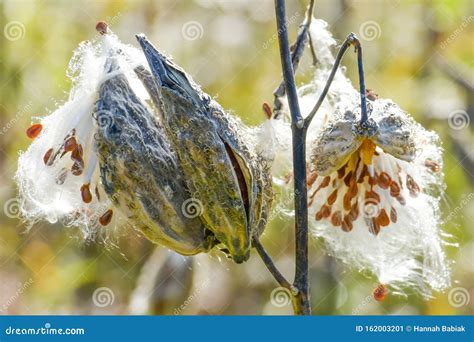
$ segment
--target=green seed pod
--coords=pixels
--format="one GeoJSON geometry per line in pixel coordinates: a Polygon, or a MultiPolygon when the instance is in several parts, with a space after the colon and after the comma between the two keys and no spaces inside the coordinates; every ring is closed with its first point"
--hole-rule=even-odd
{"type": "Polygon", "coordinates": [[[177,157],[171,148],[163,129],[152,112],[145,106],[132,90],[125,76],[117,71],[116,63],[113,58],[109,58],[105,68],[109,74],[118,73],[101,84],[100,96],[96,106],[95,116],[99,126],[96,138],[102,184],[107,194],[124,215],[150,240],[163,245],[181,254],[190,255],[208,251],[213,245],[212,233],[207,230],[195,212],[190,212],[185,208],[190,199],[177,157]]]}
{"type": "Polygon", "coordinates": [[[186,72],[157,50],[153,46],[142,34],[137,37],[149,64],[160,99],[155,99],[155,105],[161,107],[164,119],[163,125],[178,156],[191,194],[203,207],[201,218],[206,226],[227,249],[235,262],[239,263],[248,260],[252,236],[263,231],[271,205],[272,193],[269,162],[255,152],[254,135],[251,130],[223,110],[220,105],[200,89],[186,72]]]}

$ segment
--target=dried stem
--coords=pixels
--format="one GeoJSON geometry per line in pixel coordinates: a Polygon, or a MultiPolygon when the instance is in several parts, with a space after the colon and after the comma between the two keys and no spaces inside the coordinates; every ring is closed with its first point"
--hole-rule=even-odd
{"type": "Polygon", "coordinates": [[[280,285],[281,286],[290,290],[292,289],[292,285],[290,283],[276,267],[274,263],[262,244],[261,243],[258,237],[253,237],[253,245],[257,251],[259,255],[269,271],[280,285]]]}
{"type": "Polygon", "coordinates": [[[367,112],[365,83],[362,59],[362,51],[360,43],[354,32],[346,38],[337,55],[332,69],[326,84],[315,106],[305,120],[301,114],[294,77],[294,73],[301,57],[306,43],[309,39],[314,64],[317,62],[313,44],[309,35],[309,30],[315,0],[310,1],[307,9],[305,21],[300,27],[297,39],[290,52],[284,0],[275,0],[276,19],[283,75],[283,81],[274,92],[275,99],[274,106],[274,118],[278,118],[281,107],[280,96],[287,95],[291,120],[292,135],[295,217],[295,278],[292,286],[278,270],[258,239],[254,237],[254,245],[266,266],[281,286],[290,289],[292,294],[292,300],[295,314],[302,315],[311,315],[311,308],[308,257],[308,211],[306,161],[306,135],[311,122],[325,98],[343,57],[349,46],[353,45],[358,53],[358,62],[361,103],[361,124],[364,125],[368,121],[367,112]]]}
{"type": "Polygon", "coordinates": [[[293,294],[293,303],[295,314],[302,315],[307,315],[311,314],[311,310],[309,290],[308,243],[308,215],[307,198],[305,149],[306,131],[300,111],[293,71],[292,61],[289,47],[284,0],[275,0],[276,20],[284,82],[290,110],[292,122],[293,167],[294,181],[295,203],[295,277],[293,285],[296,290],[293,294]]]}
{"type": "MultiPolygon", "coordinates": [[[[305,18],[299,29],[296,41],[290,48],[291,54],[291,59],[293,68],[293,72],[296,72],[307,42],[309,37],[310,46],[313,57],[313,64],[317,63],[317,59],[313,47],[309,31],[313,16],[314,0],[310,0],[309,4],[306,11],[305,18]]],[[[274,114],[274,118],[278,118],[281,114],[282,106],[283,106],[280,98],[284,96],[286,92],[285,88],[284,79],[277,88],[273,91],[274,99],[274,105],[273,110],[274,114]]]]}
{"type": "Polygon", "coordinates": [[[356,47],[357,53],[358,68],[359,76],[359,85],[361,101],[361,118],[360,122],[362,127],[366,126],[368,119],[367,109],[366,94],[365,80],[363,67],[362,52],[362,48],[359,41],[356,37],[354,41],[354,46],[356,47]]]}
{"type": "MultiPolygon", "coordinates": [[[[319,109],[329,90],[330,86],[333,81],[334,77],[344,55],[347,50],[351,45],[356,44],[360,45],[358,40],[354,33],[350,33],[342,45],[337,55],[332,69],[325,86],[316,104],[309,114],[305,120],[305,127],[308,128],[312,120],[319,109]]],[[[365,89],[364,91],[364,97],[365,95],[365,89]]]]}

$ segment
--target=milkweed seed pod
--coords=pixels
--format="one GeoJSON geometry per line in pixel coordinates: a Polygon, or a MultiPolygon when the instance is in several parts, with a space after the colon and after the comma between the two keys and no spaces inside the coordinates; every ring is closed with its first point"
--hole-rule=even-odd
{"type": "Polygon", "coordinates": [[[192,197],[202,205],[201,217],[206,226],[226,248],[235,262],[239,263],[248,259],[252,235],[262,233],[271,204],[272,194],[268,160],[256,152],[252,131],[222,109],[220,105],[201,90],[186,72],[157,50],[142,34],[137,38],[146,56],[159,93],[160,101],[157,105],[161,106],[164,117],[163,124],[178,156],[192,197]]]}
{"type": "MultiPolygon", "coordinates": [[[[310,223],[312,231],[316,237],[323,239],[330,254],[360,271],[368,271],[377,277],[384,290],[376,292],[385,295],[386,291],[404,293],[408,287],[428,298],[433,290],[443,290],[450,285],[449,263],[443,250],[446,235],[441,229],[441,220],[439,203],[444,191],[442,155],[439,138],[436,133],[426,130],[391,100],[379,99],[372,90],[368,94],[369,121],[362,126],[360,122],[360,96],[340,68],[336,74],[328,95],[310,128],[308,139],[308,192],[310,223]]],[[[303,113],[309,112],[322,90],[334,61],[332,50],[336,45],[324,21],[314,19],[310,31],[320,64],[311,83],[299,89],[303,113]]]]}
{"type": "Polygon", "coordinates": [[[182,254],[190,255],[209,250],[212,242],[212,234],[207,234],[201,220],[195,215],[190,215],[181,209],[189,197],[183,176],[179,167],[176,154],[171,150],[163,129],[158,123],[154,115],[134,93],[127,81],[125,75],[121,74],[115,58],[109,58],[105,66],[110,77],[101,85],[95,115],[96,120],[99,124],[96,140],[102,183],[105,191],[114,204],[147,238],[182,254]]]}
{"type": "Polygon", "coordinates": [[[53,223],[60,220],[64,225],[80,227],[85,238],[94,238],[98,235],[106,236],[116,228],[130,223],[141,231],[151,240],[183,254],[194,254],[209,250],[212,245],[212,234],[208,234],[200,219],[191,212],[187,215],[182,209],[188,197],[186,186],[179,168],[177,156],[171,149],[163,131],[152,111],[145,103],[149,100],[148,93],[134,73],[133,69],[146,63],[142,52],[119,42],[116,36],[109,32],[91,43],[83,43],[74,53],[68,73],[73,82],[69,100],[38,124],[33,125],[27,132],[30,137],[35,138],[26,152],[20,155],[16,177],[20,192],[20,206],[25,219],[33,223],[43,218],[53,223]]]}

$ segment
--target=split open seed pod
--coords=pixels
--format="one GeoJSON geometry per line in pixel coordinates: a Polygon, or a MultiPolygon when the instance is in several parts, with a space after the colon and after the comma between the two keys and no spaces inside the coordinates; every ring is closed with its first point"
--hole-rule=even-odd
{"type": "Polygon", "coordinates": [[[190,196],[176,155],[169,145],[167,138],[155,115],[134,93],[124,75],[120,73],[115,57],[107,58],[105,67],[110,77],[101,85],[94,115],[98,123],[98,132],[96,136],[97,149],[99,160],[101,179],[105,191],[116,207],[149,239],[184,255],[190,255],[209,250],[212,246],[212,233],[207,234],[206,229],[197,215],[192,215],[182,210],[190,196]]]}
{"type": "Polygon", "coordinates": [[[266,223],[272,197],[271,179],[269,171],[269,162],[257,153],[254,138],[249,128],[224,111],[221,106],[208,95],[203,92],[187,73],[154,47],[143,34],[136,36],[147,58],[154,80],[155,93],[159,94],[157,99],[153,97],[155,105],[163,111],[163,125],[173,148],[177,154],[193,200],[202,206],[201,218],[205,225],[227,249],[233,260],[238,263],[248,260],[252,236],[261,233],[266,223]]]}

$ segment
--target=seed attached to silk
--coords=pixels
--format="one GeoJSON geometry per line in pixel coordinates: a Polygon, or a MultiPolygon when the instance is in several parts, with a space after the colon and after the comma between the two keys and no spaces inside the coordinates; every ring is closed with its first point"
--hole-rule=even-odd
{"type": "Polygon", "coordinates": [[[272,115],[272,110],[270,106],[267,102],[264,102],[262,106],[264,112],[267,118],[267,119],[271,119],[273,114],[272,115]]]}
{"type": "Polygon", "coordinates": [[[396,198],[400,196],[400,187],[397,182],[392,182],[390,185],[390,194],[392,197],[396,197],[396,198]]]}
{"type": "Polygon", "coordinates": [[[83,161],[75,161],[71,169],[72,174],[76,176],[78,176],[82,174],[83,173],[84,165],[83,161]]]}
{"type": "Polygon", "coordinates": [[[55,181],[57,185],[63,185],[67,177],[68,171],[66,168],[63,168],[57,175],[55,179],[55,181]]]}
{"type": "Polygon", "coordinates": [[[353,227],[351,219],[347,214],[344,218],[344,220],[342,222],[342,227],[343,231],[347,232],[351,231],[353,227]]]}
{"type": "Polygon", "coordinates": [[[386,226],[388,226],[390,223],[390,219],[385,210],[386,209],[381,209],[381,210],[376,220],[379,225],[383,227],[386,226]]]}
{"type": "Polygon", "coordinates": [[[426,167],[431,168],[429,169],[433,172],[439,172],[441,167],[440,166],[439,164],[434,161],[430,159],[426,159],[425,164],[426,167]]]}
{"type": "Polygon", "coordinates": [[[390,213],[390,220],[394,223],[398,222],[397,221],[397,214],[396,209],[392,207],[390,213]]]}
{"type": "Polygon", "coordinates": [[[327,202],[329,205],[333,205],[335,202],[336,201],[338,192],[337,189],[333,191],[329,197],[328,196],[327,202]]]}
{"type": "Polygon", "coordinates": [[[108,209],[99,219],[99,223],[103,226],[105,226],[109,224],[112,218],[113,214],[113,213],[112,209],[108,209]]]}
{"type": "Polygon", "coordinates": [[[82,145],[78,144],[76,148],[72,151],[71,158],[73,160],[78,161],[82,161],[83,155],[83,150],[82,145]]]}
{"type": "Polygon", "coordinates": [[[81,196],[84,203],[90,203],[92,200],[92,195],[90,191],[90,184],[87,183],[82,185],[80,190],[81,192],[81,196]]]}
{"type": "Polygon", "coordinates": [[[420,191],[420,187],[419,186],[415,181],[412,176],[408,175],[407,176],[407,186],[412,197],[416,197],[420,191]]]}
{"type": "Polygon", "coordinates": [[[50,148],[45,154],[43,158],[44,164],[47,166],[51,166],[53,164],[53,160],[52,155],[54,151],[53,148],[50,148]]]}
{"type": "Polygon", "coordinates": [[[340,211],[336,211],[338,212],[333,213],[331,219],[331,223],[336,227],[341,225],[342,221],[342,216],[340,211]]]}
{"type": "Polygon", "coordinates": [[[99,21],[96,25],[96,31],[100,33],[102,35],[106,34],[108,30],[108,24],[104,21],[99,21]]]}
{"type": "Polygon", "coordinates": [[[42,129],[42,125],[38,123],[30,126],[26,131],[28,138],[33,139],[37,137],[41,133],[42,129]]]}
{"type": "Polygon", "coordinates": [[[64,146],[64,151],[67,152],[71,152],[77,149],[77,142],[74,136],[71,136],[65,141],[64,146]]]}
{"type": "Polygon", "coordinates": [[[386,286],[382,284],[380,284],[374,289],[373,293],[374,299],[378,301],[382,301],[385,299],[387,292],[388,292],[386,286]]]}
{"type": "Polygon", "coordinates": [[[390,176],[385,172],[381,172],[379,176],[378,174],[377,180],[377,184],[383,189],[388,189],[388,188],[392,182],[390,176]]]}

